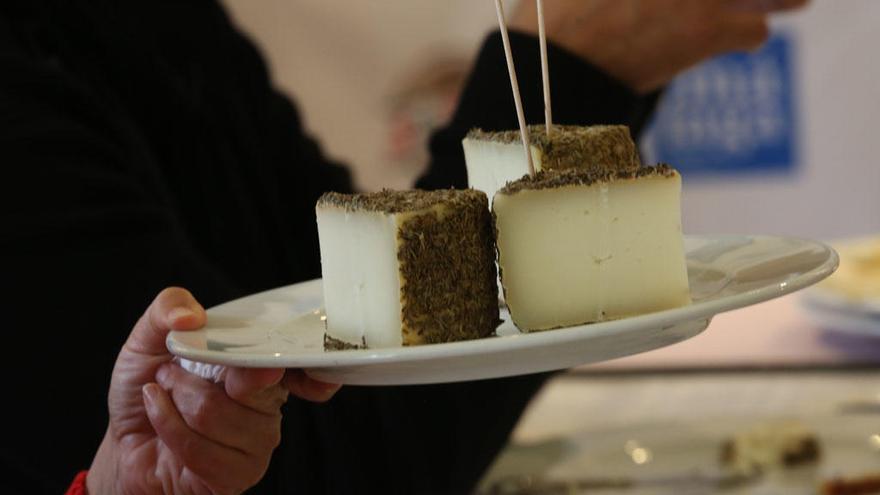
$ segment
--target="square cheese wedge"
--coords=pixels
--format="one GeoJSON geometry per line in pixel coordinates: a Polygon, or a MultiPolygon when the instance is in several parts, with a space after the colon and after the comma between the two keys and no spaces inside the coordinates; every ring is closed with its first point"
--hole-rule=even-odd
{"type": "MultiPolygon", "coordinates": [[[[634,169],[640,167],[640,158],[627,126],[618,125],[584,126],[572,126],[554,125],[549,137],[544,126],[529,126],[530,148],[535,171],[577,168],[586,169],[634,169]]],[[[462,143],[466,161],[469,186],[486,193],[490,202],[497,190],[529,173],[528,165],[523,151],[520,131],[485,132],[476,128],[470,132],[462,143]]]]}
{"type": "Polygon", "coordinates": [[[500,322],[497,295],[495,256],[491,218],[485,194],[471,189],[434,191],[385,191],[378,193],[350,195],[327,193],[318,200],[316,208],[322,266],[324,303],[326,312],[326,346],[332,348],[383,348],[481,338],[492,334],[500,322]]]}
{"type": "Polygon", "coordinates": [[[495,195],[493,205],[501,279],[506,301],[514,323],[523,331],[542,330],[626,317],[686,305],[690,300],[680,216],[681,176],[668,165],[616,171],[563,170],[542,172],[509,184],[495,195]]]}

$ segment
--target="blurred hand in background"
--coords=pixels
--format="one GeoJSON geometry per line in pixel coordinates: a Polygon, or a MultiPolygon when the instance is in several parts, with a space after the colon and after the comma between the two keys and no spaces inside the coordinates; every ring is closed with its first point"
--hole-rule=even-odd
{"type": "MultiPolygon", "coordinates": [[[[809,0],[545,0],[545,21],[548,38],[553,42],[584,58],[639,93],[647,93],[664,85],[680,72],[712,56],[731,51],[751,50],[760,46],[769,36],[768,14],[804,7],[809,0]]],[[[538,30],[536,1],[522,0],[510,19],[510,27],[519,31],[536,34],[538,30]]]]}

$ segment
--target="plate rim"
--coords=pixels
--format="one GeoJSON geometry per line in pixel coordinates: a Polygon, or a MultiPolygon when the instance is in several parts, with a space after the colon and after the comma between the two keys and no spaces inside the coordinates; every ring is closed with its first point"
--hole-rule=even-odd
{"type": "MultiPolygon", "coordinates": [[[[767,301],[801,290],[818,282],[833,273],[839,264],[839,257],[833,248],[821,241],[789,236],[722,234],[697,234],[682,236],[686,238],[719,241],[725,239],[771,239],[791,241],[823,249],[828,256],[813,268],[782,284],[758,287],[744,292],[661,311],[615,320],[544,331],[464,341],[407,347],[332,351],[328,353],[311,353],[292,357],[288,354],[246,353],[225,354],[214,359],[215,352],[192,349],[176,342],[176,335],[182,333],[193,335],[201,330],[183,332],[171,331],[166,339],[166,345],[171,353],[182,358],[203,362],[250,367],[291,367],[316,369],[413,362],[454,356],[463,357],[479,354],[509,352],[535,346],[555,346],[582,340],[587,333],[591,337],[628,334],[643,331],[648,328],[667,327],[704,320],[711,320],[715,315],[767,301]]],[[[309,290],[311,285],[320,286],[321,279],[317,278],[252,294],[209,308],[208,312],[251,298],[260,298],[271,292],[294,289],[309,290]]]]}

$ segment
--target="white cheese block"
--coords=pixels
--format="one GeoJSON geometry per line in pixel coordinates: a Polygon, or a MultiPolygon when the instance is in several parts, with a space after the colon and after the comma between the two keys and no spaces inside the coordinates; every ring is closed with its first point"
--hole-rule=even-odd
{"type": "Polygon", "coordinates": [[[384,191],[380,193],[355,195],[328,193],[319,199],[316,209],[321,254],[327,342],[330,348],[360,347],[379,348],[478,338],[492,334],[499,321],[491,221],[484,194],[473,190],[459,191],[384,191]]]}
{"type": "Polygon", "coordinates": [[[550,171],[512,183],[495,195],[493,209],[496,220],[498,260],[505,297],[514,323],[523,331],[550,329],[625,317],[681,306],[690,302],[680,217],[680,175],[667,165],[628,171],[550,171]]]}
{"type": "MultiPolygon", "coordinates": [[[[545,126],[529,126],[532,159],[536,171],[575,168],[606,169],[631,169],[639,167],[639,157],[627,126],[614,125],[594,126],[565,126],[555,125],[548,137],[545,126]]],[[[497,190],[529,173],[528,164],[523,151],[520,131],[486,132],[475,128],[462,142],[467,168],[469,186],[486,193],[490,202],[497,190]]]]}

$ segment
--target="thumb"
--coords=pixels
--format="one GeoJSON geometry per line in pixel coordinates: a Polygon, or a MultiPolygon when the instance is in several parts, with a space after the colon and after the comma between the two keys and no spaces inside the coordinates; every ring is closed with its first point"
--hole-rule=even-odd
{"type": "Polygon", "coordinates": [[[171,330],[193,330],[199,328],[205,324],[206,318],[205,310],[186,289],[173,287],[165,289],[158,295],[138,321],[128,339],[127,346],[135,352],[151,355],[159,355],[167,353],[165,341],[168,334],[171,330]]]}

